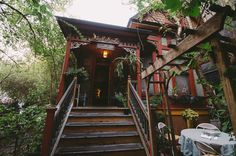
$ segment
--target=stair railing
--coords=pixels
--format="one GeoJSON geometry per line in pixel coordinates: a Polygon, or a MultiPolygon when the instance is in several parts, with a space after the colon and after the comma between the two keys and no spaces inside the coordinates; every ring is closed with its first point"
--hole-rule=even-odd
{"type": "Polygon", "coordinates": [[[148,101],[146,105],[145,106],[131,82],[130,78],[129,76],[127,85],[128,91],[128,105],[130,109],[132,115],[139,134],[147,156],[155,156],[156,154],[156,144],[154,143],[155,137],[154,133],[153,135],[154,130],[153,128],[152,117],[150,107],[148,103],[148,101]]]}
{"type": "Polygon", "coordinates": [[[45,125],[41,150],[41,156],[49,156],[47,155],[53,156],[56,150],[56,148],[58,144],[62,133],[64,128],[70,112],[73,106],[77,84],[77,79],[76,76],[69,86],[59,102],[56,107],[52,107],[47,109],[47,115],[45,125]]]}

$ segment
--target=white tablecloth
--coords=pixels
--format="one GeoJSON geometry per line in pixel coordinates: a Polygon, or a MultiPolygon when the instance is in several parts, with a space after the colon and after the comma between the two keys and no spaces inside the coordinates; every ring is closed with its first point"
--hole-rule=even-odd
{"type": "Polygon", "coordinates": [[[226,133],[220,132],[219,137],[208,138],[203,135],[203,132],[205,132],[209,130],[197,129],[185,129],[181,131],[181,135],[179,141],[180,146],[181,144],[181,152],[186,156],[199,156],[200,154],[194,143],[194,141],[197,141],[204,142],[211,145],[221,153],[221,155],[226,156],[233,156],[235,148],[236,148],[236,141],[230,141],[230,136],[226,133]]]}

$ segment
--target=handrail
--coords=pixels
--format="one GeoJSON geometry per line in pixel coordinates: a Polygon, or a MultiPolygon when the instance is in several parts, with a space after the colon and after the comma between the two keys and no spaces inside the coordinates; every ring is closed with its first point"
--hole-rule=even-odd
{"type": "Polygon", "coordinates": [[[129,80],[128,82],[128,99],[129,105],[131,112],[132,115],[139,134],[141,138],[141,140],[144,146],[145,152],[146,150],[147,155],[150,155],[150,142],[149,125],[149,120],[147,112],[144,105],[142,101],[138,95],[131,82],[129,80]]]}
{"type": "Polygon", "coordinates": [[[132,84],[133,83],[128,84],[130,85],[130,90],[133,92],[131,92],[135,97],[137,101],[139,106],[146,117],[147,119],[148,117],[148,116],[145,106],[140,98],[138,94],[134,88],[132,84]]]}
{"type": "Polygon", "coordinates": [[[55,127],[55,137],[54,135],[55,142],[53,142],[52,147],[53,145],[52,150],[50,156],[52,156],[54,155],[59,142],[61,136],[68,118],[70,113],[73,106],[75,95],[77,80],[76,76],[73,81],[71,83],[67,90],[60,101],[59,102],[56,108],[57,108],[57,110],[55,114],[55,125],[59,124],[58,125],[58,127],[55,127]],[[61,113],[63,118],[59,118],[61,113]],[[57,119],[58,117],[59,119],[59,123],[57,123],[57,119]],[[68,101],[68,97],[70,101],[69,103],[68,101]],[[69,98],[70,97],[72,98],[69,98]]]}
{"type": "Polygon", "coordinates": [[[55,151],[60,139],[62,133],[64,128],[70,112],[73,106],[74,99],[75,97],[75,92],[77,81],[77,79],[76,76],[69,86],[59,102],[56,107],[54,107],[47,109],[47,114],[45,126],[44,131],[43,142],[41,150],[41,156],[43,156],[54,155],[55,151]]]}

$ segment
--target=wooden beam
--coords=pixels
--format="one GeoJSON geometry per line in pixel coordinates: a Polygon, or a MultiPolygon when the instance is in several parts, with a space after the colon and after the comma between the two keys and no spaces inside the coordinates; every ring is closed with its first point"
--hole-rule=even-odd
{"type": "Polygon", "coordinates": [[[70,54],[71,44],[72,43],[71,40],[67,40],[66,49],[65,55],[64,57],[64,61],[61,74],[59,86],[59,90],[56,98],[56,103],[58,103],[63,95],[64,94],[65,86],[65,73],[68,69],[69,65],[70,54]]]}
{"type": "Polygon", "coordinates": [[[236,99],[235,95],[233,91],[233,88],[231,80],[227,77],[224,74],[229,64],[227,53],[221,50],[219,41],[217,39],[213,39],[211,43],[212,43],[216,57],[216,63],[219,73],[221,81],[223,87],[224,93],[225,98],[228,105],[228,109],[229,111],[232,124],[234,132],[235,135],[236,133],[236,99]]]}
{"type": "Polygon", "coordinates": [[[223,22],[225,18],[225,14],[223,10],[221,13],[218,13],[216,14],[210,19],[205,23],[200,26],[197,30],[197,33],[192,35],[188,35],[183,41],[179,43],[176,49],[171,49],[165,56],[165,57],[164,61],[160,59],[157,59],[154,64],[153,66],[149,66],[146,70],[142,72],[142,79],[146,78],[148,76],[157,70],[158,70],[165,66],[165,65],[178,58],[187,52],[192,48],[202,42],[209,37],[223,28],[223,22]]]}

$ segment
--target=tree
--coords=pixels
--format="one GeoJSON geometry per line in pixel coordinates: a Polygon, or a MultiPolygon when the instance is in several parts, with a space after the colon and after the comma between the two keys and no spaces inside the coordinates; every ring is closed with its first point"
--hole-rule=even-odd
{"type": "Polygon", "coordinates": [[[29,152],[38,152],[40,147],[42,131],[44,125],[45,107],[48,103],[52,103],[53,95],[55,95],[63,59],[64,49],[64,38],[53,15],[53,11],[56,9],[61,9],[68,0],[55,0],[51,1],[45,0],[8,0],[6,1],[0,0],[0,54],[6,56],[10,59],[6,61],[2,56],[0,60],[0,90],[6,93],[12,100],[5,104],[0,103],[0,148],[0,155],[25,155],[29,152]],[[11,58],[9,54],[6,50],[9,46],[14,51],[21,53],[25,51],[29,51],[25,60],[16,60],[15,58],[11,58]]]}
{"type": "MultiPolygon", "coordinates": [[[[31,52],[33,52],[38,59],[46,61],[48,73],[50,73],[50,96],[53,100],[53,95],[55,95],[60,74],[61,66],[63,61],[64,47],[64,38],[61,33],[53,14],[54,9],[61,9],[69,0],[62,0],[64,1],[57,0],[53,1],[33,0],[18,0],[17,2],[13,0],[8,1],[0,1],[0,25],[2,28],[0,31],[1,35],[0,45],[2,45],[10,47],[17,51],[23,51],[21,50],[29,48],[31,52]]],[[[0,48],[0,52],[7,56],[7,52],[2,48],[0,48]]],[[[18,62],[13,59],[10,59],[16,63],[18,62]]]]}

